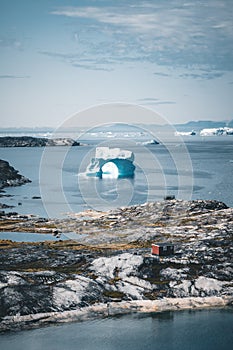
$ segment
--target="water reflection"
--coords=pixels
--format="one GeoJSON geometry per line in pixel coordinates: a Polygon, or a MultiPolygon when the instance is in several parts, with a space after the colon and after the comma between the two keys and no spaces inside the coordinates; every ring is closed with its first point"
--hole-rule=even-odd
{"type": "Polygon", "coordinates": [[[233,313],[233,309],[225,309],[221,310],[208,310],[188,312],[186,311],[160,313],[140,316],[136,314],[119,317],[114,317],[79,323],[74,323],[14,333],[2,334],[0,341],[1,349],[8,350],[74,350],[125,350],[153,350],[157,349],[162,350],[210,350],[228,350],[232,347],[233,338],[232,329],[233,313]]]}

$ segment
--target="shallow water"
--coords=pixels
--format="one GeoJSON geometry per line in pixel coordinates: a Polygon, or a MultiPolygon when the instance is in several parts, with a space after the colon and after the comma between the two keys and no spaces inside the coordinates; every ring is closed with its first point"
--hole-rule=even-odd
{"type": "Polygon", "coordinates": [[[26,232],[0,232],[0,240],[11,240],[17,242],[38,242],[51,241],[64,240],[69,239],[63,234],[61,234],[60,237],[57,238],[51,234],[34,233],[26,232]]]}
{"type": "Polygon", "coordinates": [[[232,325],[233,317],[233,313],[232,309],[218,310],[188,311],[168,312],[146,316],[133,315],[88,321],[80,323],[73,323],[32,330],[13,333],[7,333],[0,336],[0,349],[9,350],[85,350],[151,350],[228,350],[232,347],[233,337],[233,330],[232,325]]]}

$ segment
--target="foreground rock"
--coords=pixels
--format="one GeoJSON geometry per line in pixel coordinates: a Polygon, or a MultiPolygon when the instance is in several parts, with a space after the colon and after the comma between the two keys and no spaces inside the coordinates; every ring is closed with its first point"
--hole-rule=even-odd
{"type": "Polygon", "coordinates": [[[57,146],[80,146],[80,143],[73,140],[74,139],[66,138],[56,138],[52,139],[46,138],[41,138],[28,136],[24,136],[20,137],[21,136],[13,137],[8,136],[6,137],[0,137],[0,147],[36,147],[57,146]]]}
{"type": "Polygon", "coordinates": [[[72,231],[73,240],[38,243],[16,243],[5,241],[0,241],[0,264],[2,268],[0,275],[0,314],[2,330],[17,328],[32,327],[53,322],[60,322],[132,312],[151,312],[192,308],[221,307],[232,304],[233,294],[232,236],[233,232],[233,209],[226,207],[223,203],[212,201],[193,201],[189,202],[172,200],[159,203],[148,203],[144,205],[123,208],[106,213],[88,212],[62,220],[47,220],[15,216],[1,218],[1,227],[9,225],[20,229],[53,230],[57,232],[65,232],[72,231]],[[177,249],[175,255],[157,259],[150,255],[151,242],[172,241],[177,249]],[[75,232],[80,234],[75,237],[75,232]]]}
{"type": "Polygon", "coordinates": [[[32,181],[22,175],[20,175],[18,171],[11,166],[10,166],[8,162],[4,160],[0,160],[0,189],[4,187],[15,186],[19,186],[32,181]]]}

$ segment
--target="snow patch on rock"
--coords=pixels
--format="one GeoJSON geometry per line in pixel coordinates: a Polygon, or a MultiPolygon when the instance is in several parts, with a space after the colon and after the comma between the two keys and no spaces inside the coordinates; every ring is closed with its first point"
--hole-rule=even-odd
{"type": "Polygon", "coordinates": [[[181,283],[176,281],[170,281],[169,285],[175,297],[185,297],[192,296],[196,297],[200,296],[201,297],[218,295],[221,291],[223,287],[226,282],[224,281],[220,281],[212,278],[208,278],[203,276],[199,276],[196,280],[185,280],[181,283]]]}
{"type": "Polygon", "coordinates": [[[181,280],[187,278],[187,273],[189,272],[189,268],[178,269],[170,268],[168,266],[168,268],[161,270],[160,275],[166,279],[173,280],[181,280]]]}
{"type": "Polygon", "coordinates": [[[88,288],[90,281],[91,280],[82,276],[80,276],[75,280],[67,280],[66,282],[57,284],[53,289],[53,300],[55,305],[59,308],[68,308],[72,305],[76,305],[80,303],[88,288]]]}
{"type": "Polygon", "coordinates": [[[13,286],[22,285],[26,283],[26,282],[17,272],[13,271],[7,272],[3,271],[1,272],[0,281],[0,288],[3,288],[7,286],[13,286]]]}
{"type": "Polygon", "coordinates": [[[143,288],[142,288],[138,286],[132,285],[132,284],[125,281],[120,281],[118,282],[117,283],[117,287],[119,291],[125,294],[129,297],[134,300],[142,300],[143,298],[143,288]]]}
{"type": "Polygon", "coordinates": [[[222,288],[223,282],[212,278],[208,278],[201,276],[195,281],[195,285],[196,289],[202,290],[207,293],[211,293],[213,291],[219,292],[222,288]]]}
{"type": "Polygon", "coordinates": [[[96,275],[101,275],[110,278],[114,278],[117,270],[118,272],[118,276],[122,278],[123,278],[130,275],[135,269],[143,263],[143,257],[139,255],[136,255],[128,253],[124,253],[122,254],[111,257],[103,257],[96,259],[92,262],[91,270],[96,271],[94,272],[98,274],[96,275]]]}

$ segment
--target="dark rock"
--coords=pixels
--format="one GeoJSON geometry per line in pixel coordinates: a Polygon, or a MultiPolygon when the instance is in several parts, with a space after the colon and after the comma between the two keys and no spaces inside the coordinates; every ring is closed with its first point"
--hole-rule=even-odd
{"type": "Polygon", "coordinates": [[[5,204],[0,203],[0,209],[3,209],[14,208],[14,206],[10,206],[5,204]]]}
{"type": "Polygon", "coordinates": [[[164,200],[174,200],[175,199],[175,195],[168,195],[164,197],[164,200]]]}
{"type": "Polygon", "coordinates": [[[5,137],[0,137],[0,147],[36,147],[57,146],[78,146],[82,145],[78,142],[72,139],[68,138],[53,138],[55,139],[41,138],[28,136],[16,137],[12,137],[9,136],[5,137]]]}
{"type": "Polygon", "coordinates": [[[0,188],[7,187],[15,186],[19,186],[25,184],[29,182],[31,182],[32,181],[22,175],[20,175],[18,171],[11,166],[10,166],[8,162],[4,160],[0,160],[0,188]]]}
{"type": "Polygon", "coordinates": [[[191,204],[189,210],[191,212],[196,211],[200,211],[204,212],[206,210],[218,210],[227,209],[228,207],[225,203],[214,200],[198,200],[191,202],[191,204]]]}

